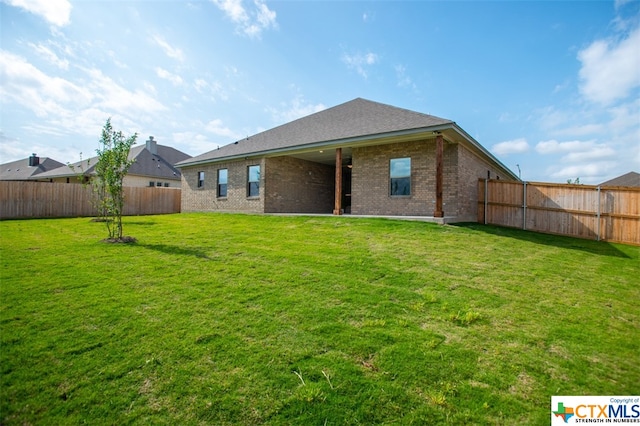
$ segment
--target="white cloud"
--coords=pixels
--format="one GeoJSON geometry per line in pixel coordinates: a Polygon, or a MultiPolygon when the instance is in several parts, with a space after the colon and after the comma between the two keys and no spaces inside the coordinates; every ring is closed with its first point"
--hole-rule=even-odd
{"type": "Polygon", "coordinates": [[[238,140],[241,136],[229,128],[224,126],[223,121],[219,119],[213,119],[206,124],[204,128],[207,132],[214,134],[214,135],[224,137],[233,140],[238,140]]]}
{"type": "Polygon", "coordinates": [[[4,102],[14,102],[34,112],[39,119],[36,123],[25,124],[23,128],[35,134],[44,134],[58,136],[65,134],[97,135],[108,116],[118,117],[120,123],[130,129],[137,127],[135,120],[144,121],[154,120],[153,114],[167,108],[144,90],[130,90],[118,84],[99,70],[78,68],[85,74],[74,82],[46,74],[21,57],[5,51],[0,50],[0,79],[4,82],[0,87],[0,99],[4,102]]]}
{"type": "Polygon", "coordinates": [[[41,16],[50,23],[56,26],[64,26],[70,23],[70,15],[72,7],[68,0],[4,0],[10,5],[22,8],[34,14],[41,16]]]}
{"type": "Polygon", "coordinates": [[[11,100],[28,108],[41,118],[50,114],[54,114],[66,104],[76,104],[85,105],[93,99],[92,93],[85,88],[61,78],[48,76],[23,58],[6,51],[0,50],[0,79],[3,83],[0,87],[0,96],[4,101],[11,100]]]}
{"type": "Polygon", "coordinates": [[[397,85],[402,88],[408,88],[414,90],[418,89],[416,85],[413,81],[410,76],[407,75],[406,68],[404,65],[396,65],[395,68],[397,81],[397,85]]]}
{"type": "Polygon", "coordinates": [[[64,163],[72,159],[79,157],[79,151],[77,147],[71,146],[59,146],[41,142],[23,141],[6,135],[0,130],[0,163],[4,163],[26,158],[33,153],[38,154],[41,160],[45,157],[51,158],[57,161],[64,163]]]}
{"type": "Polygon", "coordinates": [[[141,84],[143,84],[143,86],[147,92],[152,94],[155,95],[157,94],[157,90],[153,84],[149,82],[145,81],[141,84]]]}
{"type": "Polygon", "coordinates": [[[256,19],[259,25],[260,31],[267,28],[271,27],[275,27],[276,23],[276,12],[269,9],[265,3],[261,1],[255,1],[255,5],[257,9],[257,14],[256,19]]]}
{"type": "Polygon", "coordinates": [[[611,116],[611,121],[610,123],[612,132],[618,132],[622,129],[633,129],[638,137],[637,137],[636,141],[640,141],[640,98],[639,98],[631,102],[624,104],[620,104],[610,108],[608,111],[611,116]]]}
{"type": "Polygon", "coordinates": [[[556,140],[541,141],[536,146],[536,151],[543,155],[563,155],[559,160],[562,162],[561,170],[551,173],[556,177],[571,177],[571,175],[583,177],[596,177],[604,172],[603,165],[615,164],[617,152],[610,144],[598,143],[594,140],[584,141],[574,140],[576,141],[559,142],[556,140]],[[560,175],[556,176],[555,173],[560,175]]]}
{"type": "Polygon", "coordinates": [[[604,144],[595,145],[589,149],[584,151],[571,152],[564,156],[563,156],[562,160],[566,162],[583,162],[597,160],[601,160],[605,159],[610,158],[616,154],[616,151],[611,147],[604,144]]]}
{"type": "Polygon", "coordinates": [[[554,134],[560,136],[586,136],[601,133],[606,129],[606,126],[600,123],[586,123],[555,130],[554,134]]]}
{"type": "Polygon", "coordinates": [[[553,166],[547,171],[549,176],[556,180],[562,180],[579,178],[581,183],[596,184],[604,180],[613,173],[621,174],[616,171],[616,162],[605,161],[603,162],[595,162],[586,164],[559,166],[561,167],[553,166]]]}
{"type": "Polygon", "coordinates": [[[208,83],[206,80],[202,79],[196,79],[194,82],[194,86],[198,92],[201,92],[208,87],[208,83]]]}
{"type": "Polygon", "coordinates": [[[523,153],[528,151],[530,147],[528,143],[525,138],[519,138],[517,139],[511,140],[498,143],[492,146],[492,152],[498,155],[506,155],[510,154],[523,153]]]}
{"type": "Polygon", "coordinates": [[[127,69],[129,68],[128,64],[125,63],[120,60],[117,55],[113,50],[108,50],[107,53],[108,55],[116,66],[122,69],[127,69]]]}
{"type": "Polygon", "coordinates": [[[212,100],[222,99],[223,100],[227,100],[228,96],[223,87],[220,83],[216,81],[210,82],[202,78],[197,78],[193,84],[194,87],[198,93],[209,95],[212,100]]]}
{"type": "Polygon", "coordinates": [[[576,151],[584,151],[590,149],[594,147],[595,141],[579,141],[579,140],[563,142],[559,142],[556,140],[549,140],[545,141],[542,141],[537,144],[535,148],[538,153],[543,154],[553,154],[569,152],[576,151]]]}
{"type": "Polygon", "coordinates": [[[178,86],[182,85],[183,83],[183,79],[178,75],[172,73],[159,67],[156,67],[156,75],[161,78],[170,81],[173,85],[178,86]]]}
{"type": "Polygon", "coordinates": [[[172,46],[161,36],[156,34],[156,35],[151,36],[152,41],[158,46],[162,49],[167,56],[180,62],[183,62],[185,59],[184,54],[181,49],[172,46]]]}
{"type": "Polygon", "coordinates": [[[368,76],[366,68],[371,66],[375,64],[379,61],[379,57],[377,54],[370,52],[363,54],[359,53],[353,54],[343,54],[342,59],[343,63],[345,63],[349,69],[353,69],[359,74],[366,79],[368,76]]]}
{"type": "Polygon", "coordinates": [[[538,116],[537,120],[538,120],[541,126],[544,130],[551,131],[563,126],[567,123],[576,120],[570,120],[570,116],[569,112],[565,111],[559,110],[552,106],[551,106],[537,110],[534,114],[538,116]]]}
{"type": "Polygon", "coordinates": [[[56,66],[61,69],[68,70],[69,66],[69,60],[59,58],[52,50],[45,46],[41,44],[37,44],[29,43],[28,45],[33,48],[36,53],[52,64],[56,66]]]}
{"type": "Polygon", "coordinates": [[[28,152],[25,156],[24,148],[19,144],[19,140],[7,135],[0,129],[0,163],[5,163],[16,160],[16,159],[23,158],[28,155],[28,152]]]}
{"type": "Polygon", "coordinates": [[[545,180],[555,176],[566,179],[580,177],[582,182],[596,184],[627,171],[640,169],[640,111],[640,97],[627,102],[618,102],[606,108],[594,103],[582,104],[577,110],[548,108],[541,111],[541,126],[547,134],[556,138],[542,141],[535,146],[535,151],[539,154],[552,157],[557,164],[553,164],[545,174],[541,174],[537,179],[545,180]]]}
{"type": "Polygon", "coordinates": [[[167,110],[167,108],[157,100],[142,90],[138,90],[132,91],[119,85],[109,77],[104,75],[99,69],[89,69],[87,72],[91,78],[89,85],[92,92],[96,94],[96,101],[95,106],[117,113],[143,116],[147,117],[151,113],[167,110]]]}
{"type": "Polygon", "coordinates": [[[630,95],[633,89],[640,87],[640,62],[639,58],[640,46],[640,26],[630,33],[628,37],[616,43],[611,40],[598,40],[577,54],[582,64],[579,75],[581,81],[580,90],[584,97],[590,101],[605,105],[608,105],[615,101],[624,99],[630,95]]]}
{"type": "Polygon", "coordinates": [[[200,133],[191,131],[186,131],[184,132],[176,132],[172,134],[173,141],[177,146],[184,147],[182,150],[186,152],[196,153],[198,154],[210,151],[219,147],[220,144],[213,142],[206,136],[200,133]]]}
{"type": "Polygon", "coordinates": [[[614,2],[616,10],[628,3],[629,3],[633,0],[615,0],[614,2]]]}
{"type": "Polygon", "coordinates": [[[243,5],[243,0],[213,0],[213,3],[219,8],[234,22],[239,23],[243,23],[249,20],[248,15],[243,5]]]}
{"type": "Polygon", "coordinates": [[[263,30],[271,28],[277,28],[276,12],[269,9],[265,2],[261,0],[253,0],[253,8],[245,5],[243,0],[211,0],[215,5],[226,14],[228,18],[237,25],[237,30],[252,38],[259,38],[263,30]]]}
{"type": "Polygon", "coordinates": [[[268,108],[268,110],[272,115],[274,121],[278,123],[286,123],[297,119],[326,109],[325,105],[321,103],[315,104],[306,102],[301,94],[297,94],[291,101],[285,104],[281,104],[282,109],[268,108]]]}

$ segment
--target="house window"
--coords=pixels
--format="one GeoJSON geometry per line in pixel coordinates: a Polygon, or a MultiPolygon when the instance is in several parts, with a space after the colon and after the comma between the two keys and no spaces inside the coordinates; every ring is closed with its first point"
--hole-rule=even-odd
{"type": "Polygon", "coordinates": [[[390,159],[390,196],[411,196],[411,159],[409,158],[390,159]]]}
{"type": "Polygon", "coordinates": [[[248,167],[247,178],[247,197],[255,197],[259,196],[260,167],[259,165],[253,165],[248,167]]]}
{"type": "Polygon", "coordinates": [[[169,187],[170,186],[168,182],[165,182],[164,185],[164,187],[169,187]]]}
{"type": "Polygon", "coordinates": [[[204,179],[205,175],[204,171],[199,171],[198,174],[198,178],[197,187],[199,188],[203,188],[204,186],[204,179]]]}
{"type": "Polygon", "coordinates": [[[226,169],[219,169],[218,172],[217,180],[218,184],[217,189],[217,196],[220,197],[226,197],[227,195],[228,172],[228,170],[226,169]]]}
{"type": "Polygon", "coordinates": [[[157,187],[161,187],[162,186],[162,182],[158,181],[156,184],[157,187]]]}
{"type": "Polygon", "coordinates": [[[151,187],[154,187],[155,185],[154,181],[149,181],[149,185],[147,186],[151,187]]]}

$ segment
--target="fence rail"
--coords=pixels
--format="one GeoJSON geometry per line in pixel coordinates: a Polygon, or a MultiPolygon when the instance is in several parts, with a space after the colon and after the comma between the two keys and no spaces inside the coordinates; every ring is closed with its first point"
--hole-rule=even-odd
{"type": "MultiPolygon", "coordinates": [[[[94,216],[97,214],[90,201],[92,196],[91,188],[78,184],[40,182],[0,181],[0,219],[39,218],[94,216]]],[[[177,189],[150,187],[124,187],[125,202],[124,215],[139,215],[180,213],[181,190],[177,189]]]]}
{"type": "Polygon", "coordinates": [[[479,179],[478,222],[503,226],[520,228],[533,231],[572,236],[581,238],[640,245],[640,188],[561,184],[530,182],[513,182],[479,179]]]}

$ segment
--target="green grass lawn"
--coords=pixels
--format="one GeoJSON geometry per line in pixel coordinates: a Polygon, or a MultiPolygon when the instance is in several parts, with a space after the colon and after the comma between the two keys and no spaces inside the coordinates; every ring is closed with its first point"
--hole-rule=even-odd
{"type": "Polygon", "coordinates": [[[124,233],[138,238],[137,244],[105,244],[105,226],[85,219],[0,221],[0,345],[0,424],[302,424],[306,425],[381,424],[549,424],[551,395],[637,395],[640,390],[640,269],[639,248],[478,225],[444,226],[417,222],[339,217],[289,217],[211,214],[183,214],[124,218],[124,233]]]}

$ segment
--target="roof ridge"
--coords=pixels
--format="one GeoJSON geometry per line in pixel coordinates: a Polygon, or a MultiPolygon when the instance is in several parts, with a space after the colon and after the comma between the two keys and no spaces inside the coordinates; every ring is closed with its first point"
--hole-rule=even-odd
{"type": "Polygon", "coordinates": [[[364,98],[359,97],[353,100],[360,100],[368,102],[374,104],[406,112],[421,115],[426,117],[430,117],[448,121],[453,123],[453,120],[418,111],[413,110],[406,108],[371,100],[364,98]]]}
{"type": "Polygon", "coordinates": [[[232,157],[250,155],[268,151],[298,148],[313,144],[386,134],[413,129],[419,129],[454,124],[451,120],[358,97],[326,109],[318,111],[225,145],[219,147],[178,163],[182,166],[194,163],[232,157]]]}

